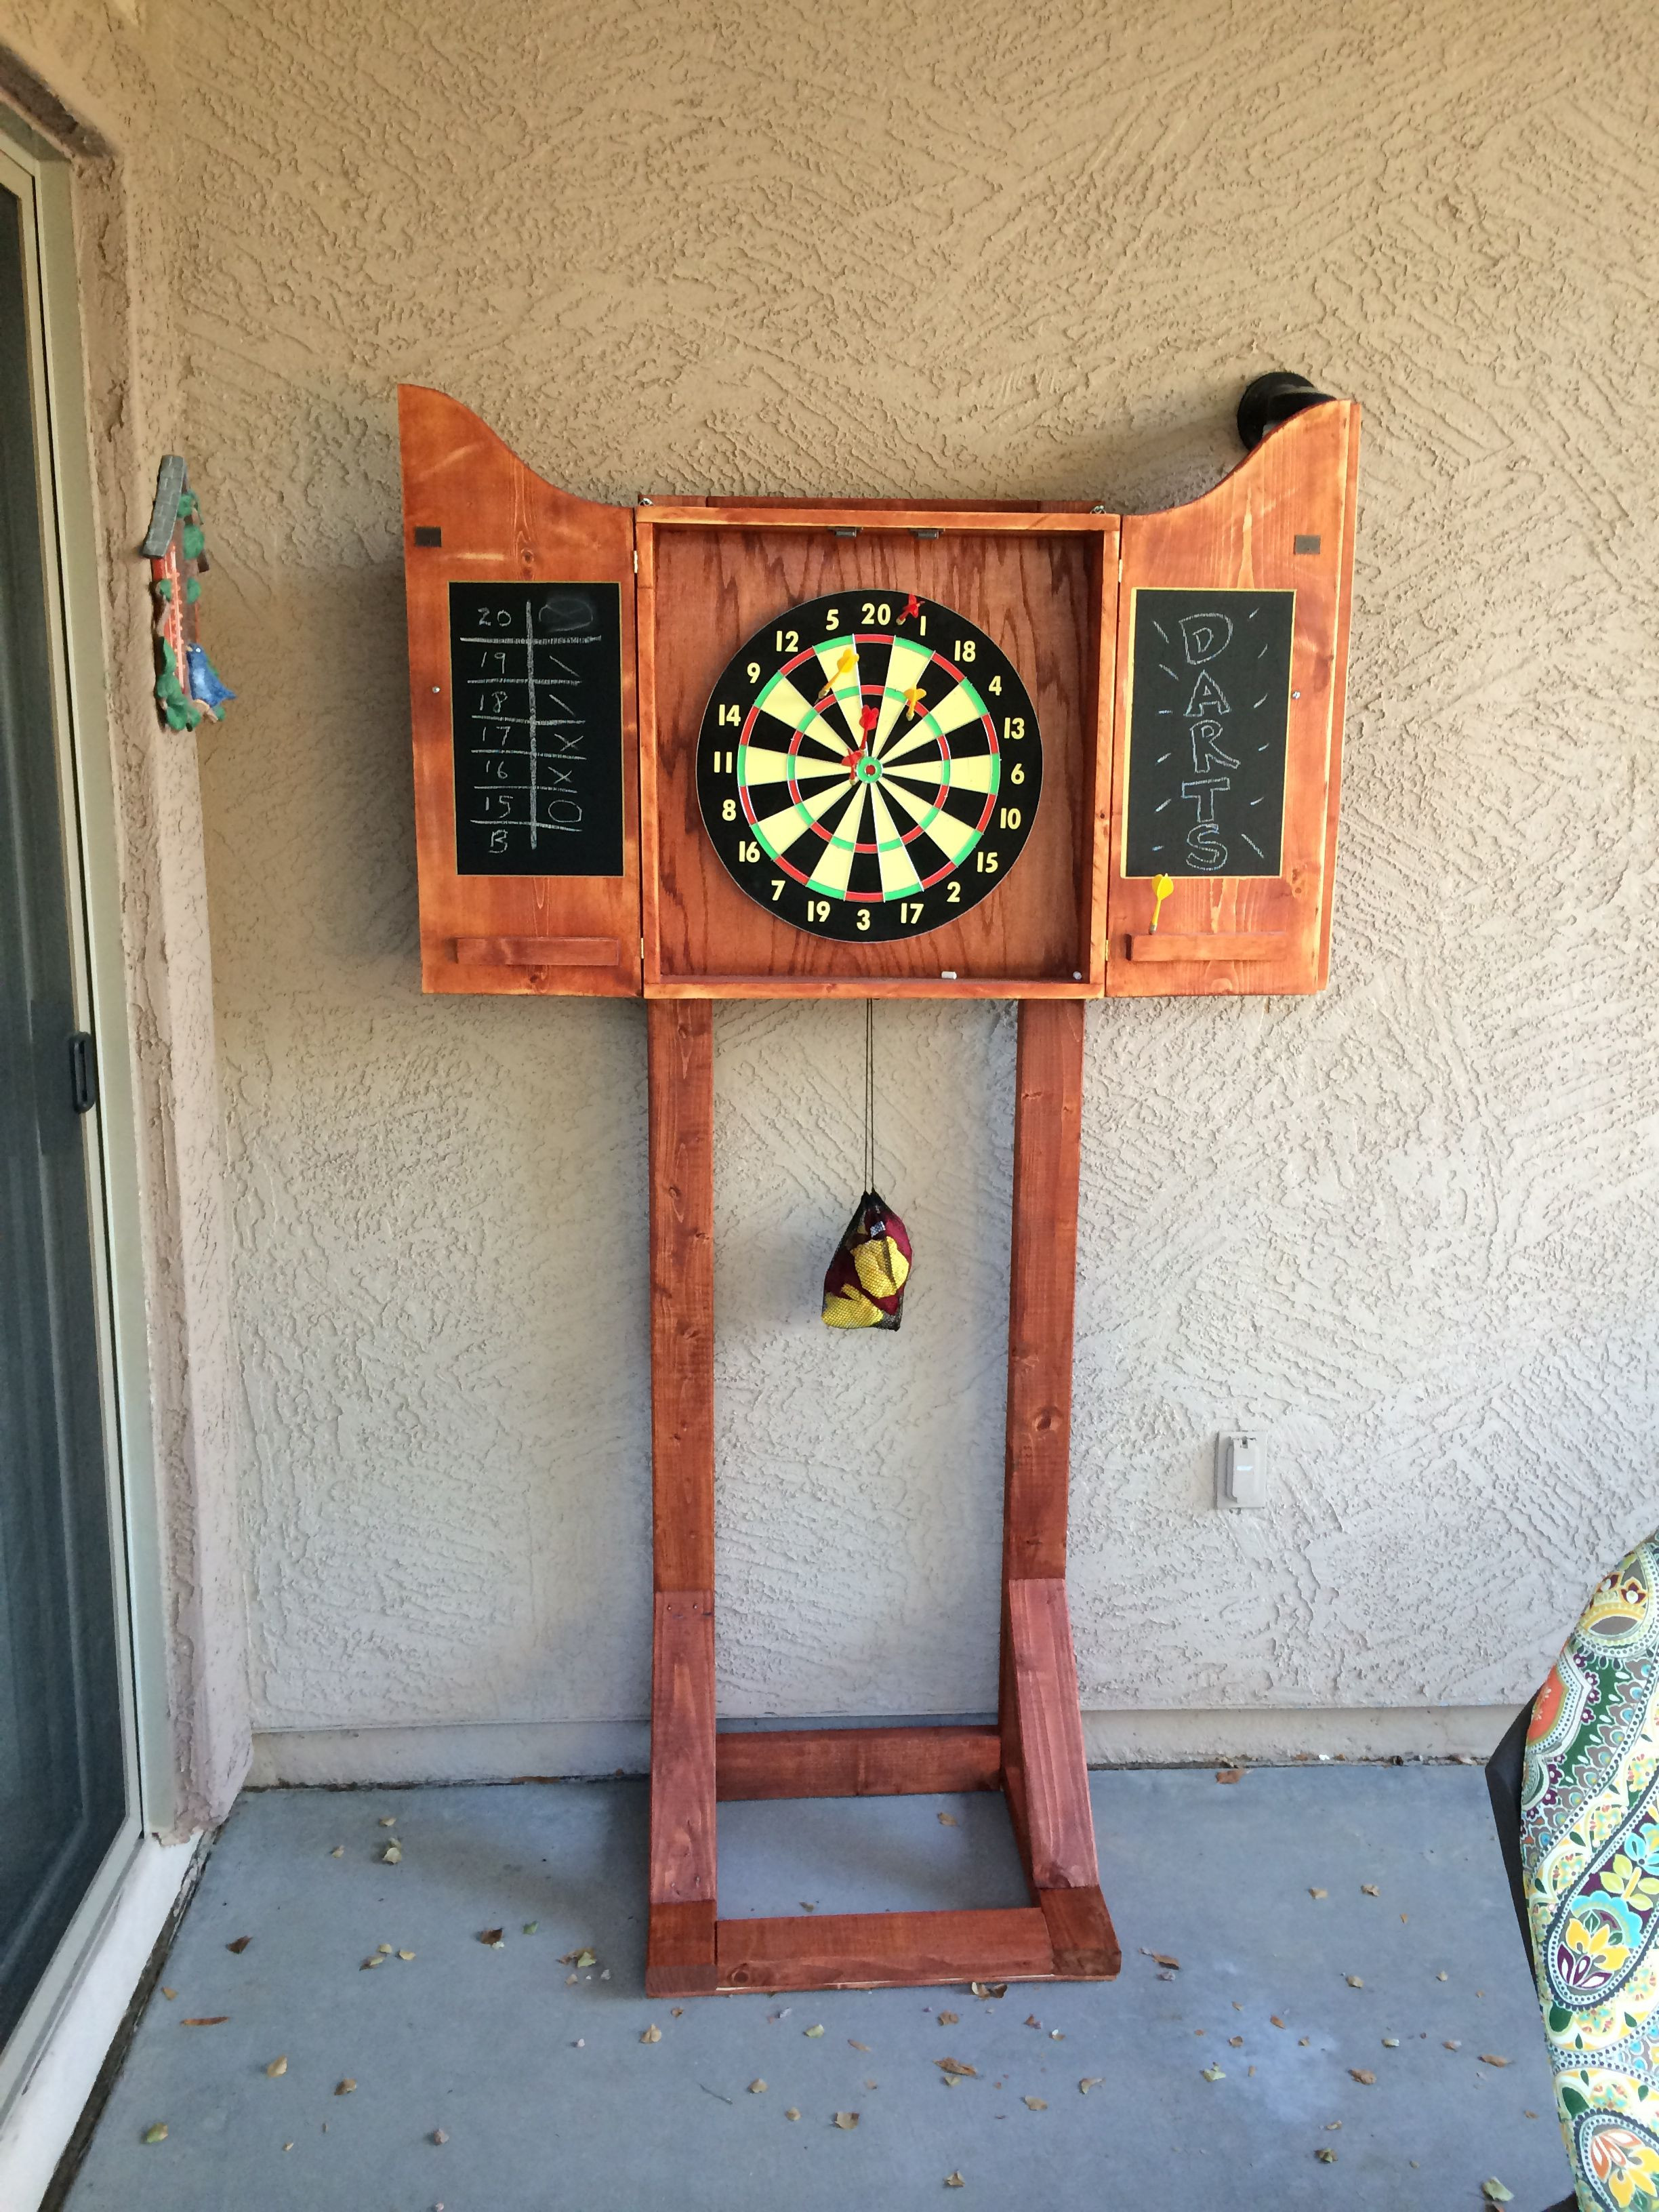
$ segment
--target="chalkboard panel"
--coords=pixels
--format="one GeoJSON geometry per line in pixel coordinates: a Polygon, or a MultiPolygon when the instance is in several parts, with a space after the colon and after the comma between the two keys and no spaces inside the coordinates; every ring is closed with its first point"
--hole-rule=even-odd
{"type": "Polygon", "coordinates": [[[618,878],[624,872],[620,587],[615,582],[552,582],[449,585],[457,874],[618,878]]]}
{"type": "Polygon", "coordinates": [[[1127,877],[1278,876],[1281,871],[1294,591],[1142,588],[1133,592],[1128,780],[1123,872],[1127,877]]]}

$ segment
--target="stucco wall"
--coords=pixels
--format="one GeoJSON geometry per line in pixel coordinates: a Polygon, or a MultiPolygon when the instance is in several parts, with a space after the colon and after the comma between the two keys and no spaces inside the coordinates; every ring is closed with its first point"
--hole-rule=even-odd
{"type": "MultiPolygon", "coordinates": [[[[648,1659],[642,1018],[630,1006],[422,1000],[418,992],[392,397],[399,378],[452,391],[549,477],[592,497],[660,489],[1067,495],[1150,507],[1196,495],[1236,456],[1229,413],[1248,374],[1296,367],[1367,407],[1343,836],[1330,991],[1318,1000],[1111,1006],[1090,1011],[1072,1586],[1085,1705],[1098,1708],[1416,1707],[1518,1700],[1604,1562],[1658,1520],[1658,831],[1653,757],[1659,24],[1645,0],[1223,4],[671,4],[198,0],[171,19],[192,140],[181,217],[189,447],[217,550],[209,628],[239,704],[203,744],[218,1008],[231,1155],[257,1718],[274,1729],[635,1718],[648,1659]],[[1239,1423],[1272,1440],[1273,1508],[1254,1519],[1209,1509],[1211,1436],[1239,1423]]],[[[840,1340],[816,1322],[817,1280],[856,1187],[857,1010],[739,1006],[718,1012],[720,1689],[730,1713],[964,1711],[992,1703],[1012,1021],[985,1007],[881,1009],[884,1178],[921,1255],[902,1334],[840,1340]]]]}

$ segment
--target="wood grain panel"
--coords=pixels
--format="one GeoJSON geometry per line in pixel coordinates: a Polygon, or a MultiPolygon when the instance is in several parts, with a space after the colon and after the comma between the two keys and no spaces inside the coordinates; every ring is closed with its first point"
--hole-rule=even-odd
{"type": "Polygon", "coordinates": [[[1074,1655],[1063,1580],[1047,1578],[1012,1581],[1007,1593],[1013,1686],[1018,1717],[1025,1831],[1029,1844],[1031,1880],[1036,1890],[1097,1887],[1098,1877],[1074,1655]]]}
{"type": "Polygon", "coordinates": [[[440,392],[403,385],[398,394],[423,989],[429,992],[635,996],[640,993],[639,823],[634,636],[634,510],[577,499],[539,478],[471,411],[440,392]],[[456,872],[447,590],[452,580],[502,584],[555,580],[614,582],[621,588],[623,773],[623,874],[617,878],[462,877],[456,872]],[[606,963],[589,966],[458,961],[458,939],[588,938],[607,947],[606,963]],[[416,531],[440,530],[441,544],[417,544],[416,531]]]}
{"type": "Polygon", "coordinates": [[[659,1589],[711,1589],[714,1583],[714,1494],[713,1052],[712,1008],[707,1000],[653,1004],[647,1010],[650,1291],[654,1586],[659,1589]]]}
{"type": "Polygon", "coordinates": [[[714,1903],[716,1896],[716,1825],[713,1596],[710,1591],[660,1591],[654,1600],[648,1894],[653,1904],[714,1903]]]}
{"type": "Polygon", "coordinates": [[[1004,1548],[1006,1576],[1064,1576],[1066,1551],[1084,1037],[1084,1009],[1074,1002],[1035,1001],[1021,1005],[1018,1017],[1010,1300],[1004,1548]]]}
{"type": "Polygon", "coordinates": [[[614,968],[621,963],[621,946],[616,939],[574,938],[468,938],[457,939],[453,955],[459,963],[526,967],[614,968]]]}
{"type": "Polygon", "coordinates": [[[1113,748],[1107,990],[1111,996],[1313,992],[1326,981],[1352,566],[1359,409],[1352,402],[1333,401],[1309,409],[1272,432],[1212,493],[1180,507],[1123,520],[1113,748]],[[1160,921],[1175,939],[1223,934],[1281,941],[1272,955],[1186,960],[1130,952],[1128,939],[1147,934],[1154,908],[1153,879],[1122,875],[1131,690],[1130,634],[1136,588],[1185,586],[1296,590],[1282,872],[1279,878],[1177,878],[1160,921]],[[1319,543],[1318,553],[1296,552],[1297,538],[1319,543]]]}
{"type": "Polygon", "coordinates": [[[653,1904],[649,1906],[645,1987],[648,1996],[672,1996],[712,1993],[717,1988],[716,1906],[710,1901],[684,1904],[653,1904]]]}
{"type": "Polygon", "coordinates": [[[888,1913],[720,1921],[717,1934],[720,1988],[727,1990],[927,1985],[983,1979],[1051,1978],[1054,1969],[1046,1919],[1039,1907],[999,1910],[888,1913]]]}
{"type": "Polygon", "coordinates": [[[842,979],[856,995],[877,975],[902,981],[919,995],[975,995],[974,986],[994,981],[996,995],[1018,995],[1029,981],[1097,993],[1102,970],[1090,963],[1098,931],[1089,906],[1097,844],[1104,833],[1105,778],[1096,781],[1099,668],[1114,650],[1100,620],[1103,592],[1115,591],[1116,518],[1045,514],[990,516],[995,529],[957,531],[956,512],[931,511],[938,538],[916,538],[907,518],[922,509],[866,514],[859,538],[836,537],[824,514],[785,529],[769,509],[740,524],[729,507],[676,510],[658,505],[640,515],[641,729],[647,994],[688,986],[722,995],[757,988],[769,996],[821,995],[825,979],[842,979]],[[1044,741],[1042,805],[1018,866],[1001,887],[958,921],[916,939],[866,946],[822,940],[763,910],[729,878],[702,829],[694,759],[702,714],[724,665],[750,635],[789,605],[861,586],[915,592],[957,609],[1007,650],[1030,689],[1044,741]]]}
{"type": "Polygon", "coordinates": [[[911,1794],[994,1790],[1000,1785],[1000,1742],[995,1727],[929,1727],[745,1731],[717,1736],[717,1795],[725,1801],[911,1794]]]}
{"type": "Polygon", "coordinates": [[[1182,935],[1160,930],[1157,934],[1132,935],[1127,941],[1127,955],[1132,960],[1161,962],[1282,960],[1297,956],[1301,948],[1296,936],[1281,933],[1218,933],[1205,935],[1182,935]]]}
{"type": "Polygon", "coordinates": [[[1121,1949],[1100,1888],[1090,1887],[1044,1889],[1039,1899],[1048,1927],[1057,1977],[1091,1979],[1115,1979],[1121,1970],[1121,1949]]]}

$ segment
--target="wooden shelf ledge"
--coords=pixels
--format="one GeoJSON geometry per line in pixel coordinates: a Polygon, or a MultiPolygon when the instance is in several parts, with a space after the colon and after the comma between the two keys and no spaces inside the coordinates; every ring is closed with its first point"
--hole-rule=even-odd
{"type": "Polygon", "coordinates": [[[454,939],[454,957],[458,964],[532,968],[577,968],[614,969],[622,963],[622,943],[614,938],[562,937],[461,937],[454,939]]]}
{"type": "Polygon", "coordinates": [[[1186,934],[1163,932],[1132,935],[1127,939],[1128,957],[1134,961],[1168,962],[1264,961],[1290,957],[1295,953],[1298,939],[1288,933],[1254,933],[1186,934]]]}

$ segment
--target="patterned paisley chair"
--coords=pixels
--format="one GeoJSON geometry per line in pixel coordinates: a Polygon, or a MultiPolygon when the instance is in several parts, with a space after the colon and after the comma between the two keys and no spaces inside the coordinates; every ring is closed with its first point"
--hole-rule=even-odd
{"type": "Polygon", "coordinates": [[[1554,2212],[1659,2212],[1659,1534],[1655,1534],[1603,1577],[1532,1706],[1517,1718],[1487,1766],[1488,1784],[1544,2018],[1559,2121],[1577,2189],[1554,2212]]]}

